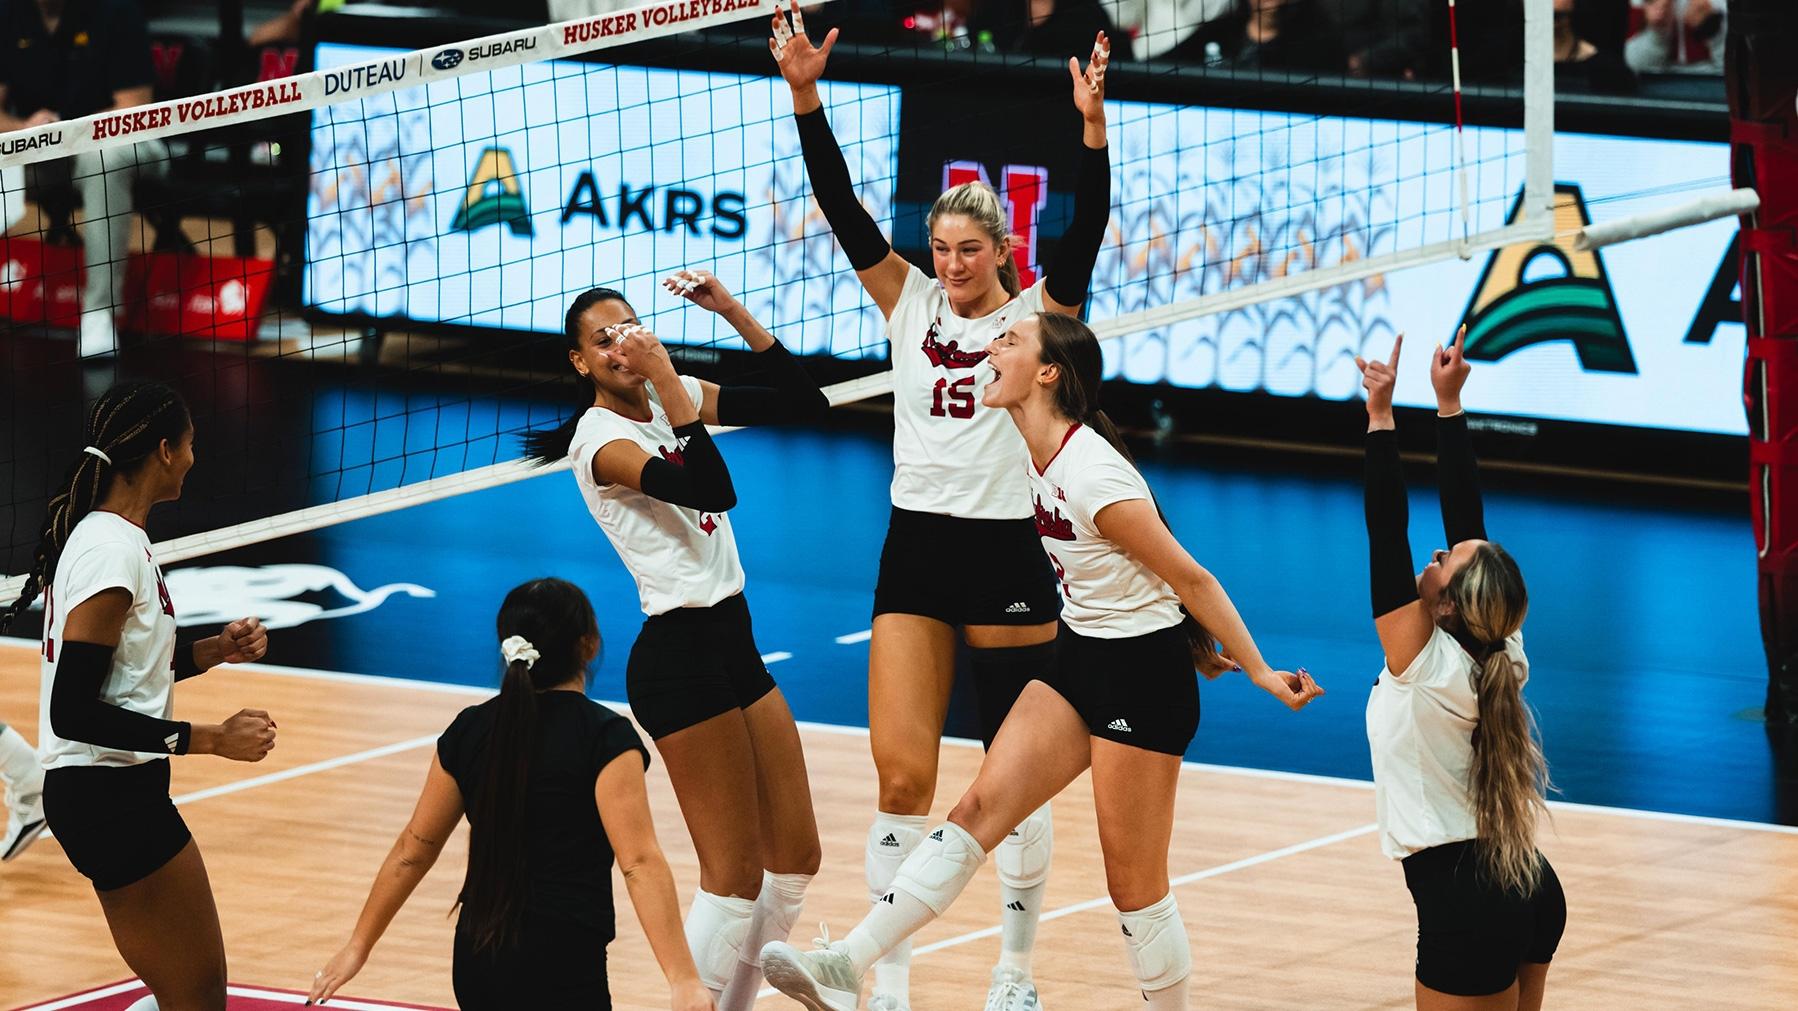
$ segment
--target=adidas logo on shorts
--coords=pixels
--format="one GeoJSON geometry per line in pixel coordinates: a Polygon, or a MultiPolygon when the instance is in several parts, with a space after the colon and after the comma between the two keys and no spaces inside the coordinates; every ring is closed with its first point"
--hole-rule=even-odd
{"type": "Polygon", "coordinates": [[[942,842],[944,838],[944,829],[940,828],[930,834],[929,839],[932,841],[942,842]]]}
{"type": "Polygon", "coordinates": [[[900,844],[893,833],[888,833],[885,837],[880,840],[878,844],[883,847],[890,847],[897,848],[900,844]]]}
{"type": "Polygon", "coordinates": [[[1010,605],[1006,608],[1005,613],[1010,614],[1025,614],[1030,613],[1030,609],[1027,603],[1023,602],[1017,602],[1010,605]]]}
{"type": "Polygon", "coordinates": [[[1014,900],[1005,906],[1006,909],[1013,911],[1022,912],[1026,911],[1026,908],[1021,901],[1014,900]]]}
{"type": "Polygon", "coordinates": [[[1129,733],[1133,730],[1123,718],[1117,718],[1108,725],[1108,729],[1113,731],[1129,733]]]}

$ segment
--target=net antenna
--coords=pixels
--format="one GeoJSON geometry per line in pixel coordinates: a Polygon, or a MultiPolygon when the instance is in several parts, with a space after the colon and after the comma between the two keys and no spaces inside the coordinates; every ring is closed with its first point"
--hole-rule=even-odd
{"type": "MultiPolygon", "coordinates": [[[[511,66],[577,55],[698,29],[769,16],[773,6],[765,0],[728,9],[728,3],[669,0],[611,14],[543,26],[341,66],[268,82],[0,135],[0,170],[214,126],[267,119],[511,66]],[[496,55],[478,62],[445,57],[477,48],[496,55]],[[392,73],[396,60],[407,68],[403,79],[392,73]]],[[[1553,0],[1523,0],[1523,191],[1508,219],[1491,214],[1493,195],[1468,179],[1481,166],[1467,156],[1468,143],[1483,143],[1466,128],[1461,108],[1458,35],[1450,58],[1453,66],[1456,194],[1452,214],[1458,227],[1417,231],[1416,244],[1377,250],[1368,245],[1329,264],[1209,287],[1195,297],[1100,300],[1097,281],[1090,303],[1093,329],[1105,341],[1139,334],[1272,301],[1345,286],[1407,268],[1554,237],[1553,0]],[[1470,188],[1480,190],[1479,207],[1470,209],[1470,188]]],[[[567,463],[538,468],[522,460],[505,460],[162,542],[155,547],[160,562],[172,563],[560,471],[567,463]]],[[[842,404],[891,392],[892,375],[885,371],[826,387],[831,403],[842,404]]],[[[1393,186],[1434,171],[1429,164],[1406,164],[1393,186]]],[[[16,598],[23,576],[0,580],[0,604],[16,598]]],[[[1227,190],[1228,181],[1206,179],[1202,188],[1227,190]]],[[[1231,110],[1209,110],[1226,119],[1231,110]]],[[[1230,207],[1227,191],[1218,203],[1230,207]]],[[[1316,157],[1347,158],[1340,152],[1316,157]]]]}

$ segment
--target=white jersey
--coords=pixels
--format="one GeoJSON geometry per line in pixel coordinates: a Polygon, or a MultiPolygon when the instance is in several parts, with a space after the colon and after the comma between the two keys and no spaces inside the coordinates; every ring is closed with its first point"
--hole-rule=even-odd
{"type": "MultiPolygon", "coordinates": [[[[1375,799],[1382,851],[1390,858],[1401,859],[1426,848],[1477,838],[1477,822],[1470,774],[1473,760],[1472,736],[1479,723],[1475,660],[1452,635],[1438,627],[1410,666],[1398,675],[1383,667],[1370,697],[1365,717],[1375,783],[1375,799]]],[[[1506,640],[1505,650],[1527,681],[1528,664],[1520,632],[1506,640]]]]}
{"type": "Polygon", "coordinates": [[[1183,621],[1178,596],[1164,580],[1107,539],[1098,530],[1094,518],[1108,505],[1127,500],[1153,500],[1145,480],[1129,461],[1096,432],[1078,423],[1071,429],[1058,453],[1040,473],[1026,451],[1023,455],[1025,476],[1033,498],[1036,528],[1061,584],[1064,600],[1060,619],[1079,634],[1105,639],[1135,637],[1171,627],[1183,621]]]}
{"type": "Polygon", "coordinates": [[[892,505],[905,510],[974,519],[1018,519],[1028,517],[1028,491],[1013,465],[1024,444],[1006,411],[984,407],[980,395],[994,377],[985,348],[1019,319],[1043,310],[1043,282],[1038,282],[992,313],[974,319],[955,316],[941,285],[910,265],[906,281],[887,325],[894,382],[894,476],[891,486],[892,505]]]}
{"type": "MultiPolygon", "coordinates": [[[[650,421],[638,422],[601,407],[592,407],[580,419],[568,454],[582,498],[637,583],[643,613],[654,616],[682,607],[707,607],[743,590],[744,577],[728,516],[669,503],[619,484],[597,484],[592,471],[593,458],[604,445],[621,440],[631,441],[651,456],[679,462],[682,449],[652,384],[649,388],[650,421]]],[[[704,395],[699,380],[683,375],[680,380],[696,406],[704,395]]]]}
{"type": "Polygon", "coordinates": [[[103,591],[122,587],[133,598],[100,695],[103,702],[160,719],[173,719],[174,654],[177,626],[173,604],[159,569],[152,557],[150,540],[143,529],[115,512],[89,512],[73,529],[59,559],[51,586],[44,599],[45,611],[40,690],[40,760],[45,769],[78,766],[130,766],[169,756],[177,743],[171,738],[168,751],[161,754],[122,751],[63,739],[53,732],[50,714],[56,661],[63,647],[67,614],[103,591]]]}

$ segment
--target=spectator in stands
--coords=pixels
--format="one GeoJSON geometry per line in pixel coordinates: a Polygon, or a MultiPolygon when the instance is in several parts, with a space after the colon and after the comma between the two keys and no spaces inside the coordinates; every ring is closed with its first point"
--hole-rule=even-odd
{"type": "MultiPolygon", "coordinates": [[[[145,19],[136,0],[0,0],[0,130],[28,129],[148,103],[152,97],[153,71],[145,19]]],[[[149,140],[27,166],[23,185],[56,220],[59,210],[69,210],[68,188],[79,192],[85,214],[82,236],[86,272],[78,346],[82,358],[111,354],[116,348],[116,314],[122,306],[132,222],[133,186],[139,175],[166,173],[168,152],[160,140],[149,140]]]]}
{"type": "Polygon", "coordinates": [[[1340,74],[1345,71],[1347,56],[1338,24],[1327,9],[1329,0],[1236,0],[1225,14],[1205,24],[1170,54],[1175,58],[1253,69],[1322,74],[1340,74]]]}
{"type": "MultiPolygon", "coordinates": [[[[1176,50],[1206,23],[1222,16],[1230,10],[1235,0],[1103,0],[1112,19],[1121,31],[1115,38],[1132,38],[1131,53],[1138,60],[1172,59],[1176,50]]],[[[1114,58],[1121,54],[1123,46],[1114,44],[1114,58]]]]}
{"type": "MultiPolygon", "coordinates": [[[[998,49],[1066,59],[1071,56],[1086,57],[1096,35],[1101,31],[1117,39],[1117,29],[1099,0],[985,0],[975,6],[969,18],[969,31],[978,41],[988,34],[998,49]]],[[[1127,58],[1133,54],[1128,46],[1114,45],[1112,59],[1127,58]]]]}
{"type": "Polygon", "coordinates": [[[1584,91],[1613,94],[1634,92],[1637,81],[1621,54],[1603,49],[1579,33],[1575,19],[1576,0],[1554,0],[1554,46],[1557,91],[1584,91]]]}
{"type": "Polygon", "coordinates": [[[1417,76],[1425,65],[1429,23],[1425,0],[1341,0],[1339,9],[1348,54],[1347,69],[1351,75],[1359,77],[1382,77],[1411,79],[1417,76]]]}
{"type": "Polygon", "coordinates": [[[1721,74],[1723,66],[1726,19],[1726,0],[1635,0],[1631,17],[1640,16],[1640,27],[1628,40],[1624,51],[1628,65],[1639,73],[1688,72],[1721,74]]]}

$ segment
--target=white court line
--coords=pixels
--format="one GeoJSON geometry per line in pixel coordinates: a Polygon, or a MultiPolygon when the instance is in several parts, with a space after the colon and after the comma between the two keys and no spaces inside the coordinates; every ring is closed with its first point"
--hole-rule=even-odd
{"type": "MultiPolygon", "coordinates": [[[[385,687],[401,686],[420,690],[477,697],[491,697],[496,690],[393,676],[380,676],[266,664],[233,665],[249,672],[385,687]]],[[[1623,808],[1564,801],[1549,800],[1550,809],[1642,820],[1727,828],[1775,834],[1798,835],[1798,826],[1794,826],[1709,816],[1623,808]]],[[[1350,778],[1183,761],[1183,769],[1241,777],[1346,787],[1364,791],[1374,789],[1371,781],[1350,778]]],[[[868,728],[796,720],[799,729],[838,736],[868,737],[868,728]]],[[[34,650],[40,646],[37,640],[0,636],[0,642],[34,650]]],[[[979,740],[944,736],[943,743],[960,747],[983,747],[979,740]]],[[[610,700],[596,700],[625,714],[631,711],[627,703],[610,700]]]]}
{"type": "MultiPolygon", "coordinates": [[[[1220,876],[1372,833],[1377,830],[1377,825],[1371,823],[1217,866],[1207,868],[1171,879],[1170,886],[1177,887],[1220,876]]],[[[992,926],[914,948],[914,957],[1001,934],[1001,926],[992,926]]],[[[1112,901],[1109,895],[1065,906],[1043,913],[1039,920],[1044,922],[1094,909],[1112,907],[1112,901]]]]}
{"type": "Polygon", "coordinates": [[[764,664],[772,664],[784,661],[793,658],[793,653],[786,651],[776,651],[761,656],[761,659],[764,664]]]}
{"type": "MultiPolygon", "coordinates": [[[[60,1011],[110,997],[128,994],[147,988],[141,980],[131,980],[119,984],[20,1009],[20,1011],[60,1011]]],[[[227,986],[227,996],[254,998],[288,1004],[305,1004],[306,995],[241,986],[227,986]]],[[[321,1007],[340,1008],[346,1011],[403,1011],[408,1005],[373,1003],[342,998],[333,998],[321,1007]]]]}
{"type": "Polygon", "coordinates": [[[850,645],[871,640],[871,629],[870,629],[835,637],[835,642],[840,645],[850,645]]]}

